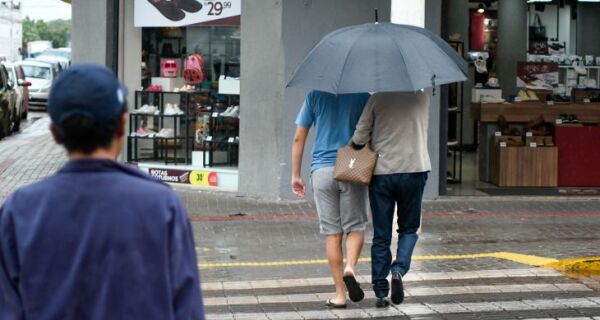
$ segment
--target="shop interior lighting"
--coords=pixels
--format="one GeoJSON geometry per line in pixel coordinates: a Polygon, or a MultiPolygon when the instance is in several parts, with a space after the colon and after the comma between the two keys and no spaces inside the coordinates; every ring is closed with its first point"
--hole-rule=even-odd
{"type": "Polygon", "coordinates": [[[527,3],[531,3],[542,2],[551,2],[554,0],[528,0],[527,3]]]}
{"type": "Polygon", "coordinates": [[[485,11],[485,5],[482,3],[480,3],[477,10],[478,13],[483,14],[485,11]]]}

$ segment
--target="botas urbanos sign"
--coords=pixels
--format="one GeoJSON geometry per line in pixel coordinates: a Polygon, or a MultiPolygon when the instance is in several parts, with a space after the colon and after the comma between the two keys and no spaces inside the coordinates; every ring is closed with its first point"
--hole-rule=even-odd
{"type": "Polygon", "coordinates": [[[135,0],[135,27],[163,27],[186,26],[234,17],[241,15],[241,0],[135,0]]]}

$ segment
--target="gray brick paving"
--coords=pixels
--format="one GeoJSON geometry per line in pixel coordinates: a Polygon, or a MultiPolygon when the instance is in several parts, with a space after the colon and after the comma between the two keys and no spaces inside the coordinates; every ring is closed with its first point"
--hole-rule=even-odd
{"type": "MultiPolygon", "coordinates": [[[[445,198],[424,203],[423,229],[414,255],[422,256],[507,251],[560,259],[574,257],[597,255],[600,242],[600,198],[498,198],[486,197],[482,198],[445,198]]],[[[305,260],[323,259],[323,240],[318,231],[314,205],[309,201],[268,201],[239,197],[234,194],[202,191],[183,187],[175,188],[185,202],[192,219],[199,261],[205,263],[305,260]]],[[[560,278],[550,281],[556,285],[567,284],[562,292],[545,292],[543,287],[549,283],[543,278],[520,277],[516,278],[425,281],[418,285],[430,288],[456,287],[458,283],[466,287],[482,284],[499,285],[540,284],[538,291],[530,293],[509,293],[465,294],[407,297],[407,303],[412,303],[414,308],[424,308],[426,304],[435,304],[438,312],[425,315],[413,314],[409,319],[464,319],[585,318],[600,317],[600,279],[594,277],[560,278]],[[523,302],[541,300],[563,299],[563,305],[544,309],[518,310],[523,302]],[[477,312],[477,303],[484,303],[496,300],[500,309],[496,311],[477,312]],[[591,289],[592,293],[569,290],[569,283],[583,284],[591,289]],[[465,306],[469,306],[468,313],[458,312],[465,306]],[[588,307],[590,302],[596,303],[596,307],[588,307]]],[[[368,300],[348,311],[336,312],[324,309],[321,302],[278,303],[277,299],[271,298],[256,304],[259,295],[267,293],[289,297],[319,293],[318,298],[332,291],[329,286],[300,286],[302,287],[247,291],[227,289],[211,292],[206,296],[215,298],[233,295],[247,295],[247,304],[208,307],[213,319],[315,319],[321,317],[390,319],[390,314],[372,309],[373,299],[368,300]]],[[[43,116],[39,120],[31,122],[22,133],[0,141],[0,201],[17,188],[52,174],[65,163],[66,158],[61,148],[56,146],[47,131],[48,119],[43,116]]],[[[298,266],[276,267],[224,267],[201,270],[203,282],[269,279],[284,279],[328,276],[328,268],[324,263],[298,266]]],[[[414,261],[411,270],[421,272],[442,271],[449,272],[497,269],[526,269],[531,267],[516,262],[492,258],[414,261]]],[[[359,263],[358,274],[368,275],[370,271],[369,263],[359,263]]],[[[362,256],[369,256],[370,241],[366,242],[362,256]]],[[[408,318],[397,312],[391,318],[397,319],[408,318]]],[[[370,239],[372,232],[369,228],[366,239],[370,239]]]]}

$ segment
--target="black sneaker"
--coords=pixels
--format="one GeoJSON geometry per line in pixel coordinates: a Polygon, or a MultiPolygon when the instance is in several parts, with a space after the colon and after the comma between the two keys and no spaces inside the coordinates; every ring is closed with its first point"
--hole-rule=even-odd
{"type": "Polygon", "coordinates": [[[160,13],[166,18],[172,21],[179,21],[185,18],[185,13],[178,6],[175,0],[148,0],[148,2],[155,6],[160,13]]]}
{"type": "Polygon", "coordinates": [[[183,10],[188,12],[193,13],[200,11],[203,7],[202,4],[195,0],[177,0],[179,8],[183,10]]]}
{"type": "Polygon", "coordinates": [[[376,307],[379,308],[386,308],[390,306],[390,302],[385,298],[377,298],[376,307]]]}
{"type": "Polygon", "coordinates": [[[404,292],[403,288],[402,275],[398,272],[393,272],[392,274],[391,289],[391,302],[397,305],[402,303],[404,299],[404,292]]]}

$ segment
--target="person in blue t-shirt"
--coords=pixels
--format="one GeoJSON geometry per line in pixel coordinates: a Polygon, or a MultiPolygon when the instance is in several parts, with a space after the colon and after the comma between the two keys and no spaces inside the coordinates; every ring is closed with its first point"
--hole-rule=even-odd
{"type": "Polygon", "coordinates": [[[48,110],[52,123],[51,130],[55,140],[66,148],[70,161],[53,176],[18,190],[10,196],[0,208],[0,320],[32,320],[51,319],[72,320],[95,319],[205,320],[192,230],[183,205],[171,188],[136,169],[115,162],[122,149],[127,121],[126,88],[111,71],[98,65],[80,64],[69,68],[54,83],[49,97],[48,110]]]}
{"type": "Polygon", "coordinates": [[[352,301],[357,302],[364,298],[364,294],[356,279],[356,265],[362,249],[367,220],[367,188],[363,186],[335,181],[333,175],[336,160],[337,150],[349,143],[365,105],[370,96],[368,93],[348,94],[337,95],[318,91],[311,91],[307,96],[296,121],[297,126],[292,149],[292,191],[300,197],[305,197],[306,186],[301,176],[301,165],[305,144],[310,128],[314,126],[316,132],[312,155],[311,172],[312,187],[320,223],[320,233],[326,236],[326,253],[336,290],[336,296],[326,301],[327,306],[334,308],[346,308],[346,288],[352,301]],[[344,268],[342,246],[344,233],[346,236],[347,263],[344,268]]]}

